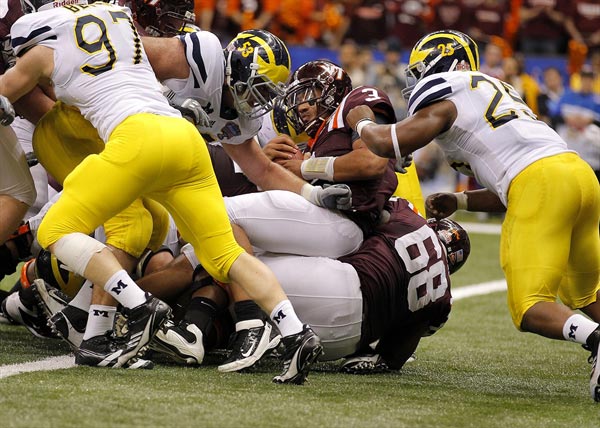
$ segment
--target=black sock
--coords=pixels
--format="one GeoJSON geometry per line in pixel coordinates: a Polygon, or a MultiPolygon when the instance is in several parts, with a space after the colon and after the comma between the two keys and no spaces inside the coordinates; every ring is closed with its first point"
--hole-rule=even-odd
{"type": "Polygon", "coordinates": [[[254,301],[250,300],[245,300],[243,301],[235,302],[234,307],[234,311],[237,322],[249,320],[258,319],[264,320],[265,318],[264,312],[262,310],[254,301]]]}
{"type": "Polygon", "coordinates": [[[208,336],[214,320],[218,312],[218,306],[214,301],[205,297],[195,297],[191,299],[184,317],[185,320],[196,325],[203,333],[204,337],[208,336]]]}

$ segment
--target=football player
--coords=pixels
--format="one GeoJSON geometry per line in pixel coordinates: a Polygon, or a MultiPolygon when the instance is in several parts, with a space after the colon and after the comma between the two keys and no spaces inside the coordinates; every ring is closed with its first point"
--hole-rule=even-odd
{"type": "Polygon", "coordinates": [[[52,83],[58,98],[73,104],[91,121],[107,146],[100,154],[88,156],[65,180],[63,194],[47,213],[38,230],[38,240],[76,273],[101,286],[123,305],[129,314],[127,338],[123,343],[106,340],[97,347],[98,353],[78,353],[76,358],[98,360],[104,365],[121,366],[137,355],[169,317],[171,310],[166,304],[141,290],[105,246],[87,234],[142,195],[151,195],[170,210],[183,237],[194,244],[198,257],[211,275],[225,282],[234,281],[244,288],[267,312],[281,319],[279,326],[289,351],[294,350],[293,358],[285,362],[284,371],[273,380],[279,382],[303,382],[312,362],[322,352],[319,340],[309,327],[300,322],[272,272],[256,259],[246,253],[235,241],[205,146],[196,129],[174,109],[164,99],[127,8],[98,3],[87,7],[69,6],[20,18],[11,28],[13,47],[19,59],[14,67],[0,78],[0,93],[14,102],[41,82],[52,83]],[[103,43],[89,43],[90,37],[103,43]],[[177,140],[177,151],[170,146],[177,140]]]}
{"type": "MultiPolygon", "coordinates": [[[[171,90],[166,94],[171,103],[193,118],[200,132],[208,143],[220,144],[226,153],[235,163],[236,170],[240,171],[256,186],[265,191],[276,189],[285,191],[301,208],[322,216],[337,224],[342,223],[353,229],[336,235],[340,239],[347,236],[355,240],[350,243],[350,249],[357,248],[362,238],[360,229],[336,212],[327,208],[350,204],[350,189],[341,185],[326,188],[311,185],[270,160],[256,143],[254,138],[261,126],[261,117],[272,109],[275,98],[283,93],[282,86],[289,76],[291,62],[286,45],[274,35],[264,30],[249,30],[239,33],[224,49],[215,35],[207,31],[193,32],[173,38],[143,38],[144,47],[157,77],[171,90]]],[[[269,337],[272,330],[266,323],[257,321],[262,314],[245,293],[236,286],[230,288],[236,302],[235,309],[238,321],[253,321],[239,325],[241,336],[269,337]],[[246,328],[249,324],[258,326],[246,328]]],[[[277,339],[269,341],[271,347],[277,339]]],[[[235,227],[242,234],[243,229],[235,227]]]]}
{"type": "Polygon", "coordinates": [[[508,303],[514,324],[521,331],[532,332],[549,338],[573,341],[589,349],[593,363],[590,392],[594,401],[600,401],[600,363],[597,358],[600,344],[600,239],[598,232],[600,217],[600,190],[593,171],[551,128],[537,118],[509,84],[479,72],[479,60],[476,43],[462,32],[448,30],[427,34],[412,49],[406,77],[413,82],[407,89],[409,117],[394,125],[376,125],[369,106],[358,106],[349,113],[349,121],[370,149],[379,155],[400,159],[436,139],[452,166],[475,177],[484,189],[464,193],[431,195],[426,201],[427,207],[436,218],[444,218],[460,208],[475,211],[506,211],[501,238],[501,262],[508,284],[508,303]],[[579,309],[592,319],[572,312],[579,309]]]}

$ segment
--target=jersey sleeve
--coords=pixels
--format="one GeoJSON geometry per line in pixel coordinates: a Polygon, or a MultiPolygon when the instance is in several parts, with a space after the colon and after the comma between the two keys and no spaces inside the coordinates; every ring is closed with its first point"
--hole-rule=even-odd
{"type": "Polygon", "coordinates": [[[37,45],[43,45],[54,48],[54,44],[57,40],[56,27],[52,25],[52,21],[47,19],[40,19],[40,15],[47,18],[47,15],[39,13],[25,15],[17,20],[13,25],[11,29],[11,37],[12,47],[17,57],[22,55],[31,48],[37,45]]]}
{"type": "Polygon", "coordinates": [[[455,83],[448,73],[442,73],[429,76],[418,83],[411,94],[408,104],[409,115],[413,115],[418,111],[434,103],[451,97],[457,90],[455,83]]]}
{"type": "Polygon", "coordinates": [[[351,91],[343,100],[338,109],[334,114],[334,119],[338,125],[337,127],[349,127],[346,121],[346,116],[351,109],[359,105],[365,105],[369,107],[380,116],[384,116],[390,121],[387,123],[396,123],[395,111],[389,98],[386,93],[374,87],[368,86],[361,86],[351,91]]]}
{"type": "Polygon", "coordinates": [[[198,31],[178,36],[183,44],[188,64],[190,67],[194,80],[194,88],[209,85],[217,70],[215,62],[213,58],[218,57],[225,57],[221,54],[220,56],[215,52],[222,52],[222,47],[220,42],[216,35],[207,31],[198,31]]]}

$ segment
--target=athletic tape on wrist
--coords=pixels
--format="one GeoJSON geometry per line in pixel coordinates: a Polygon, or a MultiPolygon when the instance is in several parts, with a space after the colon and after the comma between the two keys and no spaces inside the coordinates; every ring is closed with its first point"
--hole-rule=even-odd
{"type": "Polygon", "coordinates": [[[330,181],[334,181],[334,167],[335,157],[312,157],[302,162],[301,167],[301,173],[304,179],[309,180],[317,179],[330,181]]]}
{"type": "Polygon", "coordinates": [[[456,196],[457,206],[457,210],[467,210],[468,208],[468,197],[466,193],[464,192],[457,192],[459,193],[454,193],[455,198],[456,196]]]}

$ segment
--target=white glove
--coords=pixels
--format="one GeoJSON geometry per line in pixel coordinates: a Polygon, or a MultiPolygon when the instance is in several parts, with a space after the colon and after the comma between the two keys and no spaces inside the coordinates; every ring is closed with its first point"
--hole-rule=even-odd
{"type": "Polygon", "coordinates": [[[207,113],[203,109],[199,102],[191,98],[185,98],[176,94],[173,90],[169,90],[163,94],[169,100],[169,104],[181,112],[183,116],[189,119],[197,126],[208,128],[210,127],[210,119],[207,113]]]}
{"type": "Polygon", "coordinates": [[[411,152],[410,154],[409,154],[398,159],[395,165],[395,171],[399,172],[399,173],[403,174],[407,173],[406,167],[407,168],[411,165],[413,160],[413,156],[411,152]]]}
{"type": "Polygon", "coordinates": [[[345,184],[324,185],[324,187],[318,186],[313,186],[307,183],[302,186],[301,195],[310,202],[318,206],[330,209],[345,210],[349,210],[352,205],[352,196],[350,187],[345,184]]]}
{"type": "Polygon", "coordinates": [[[9,126],[13,121],[15,117],[15,112],[13,107],[9,100],[4,96],[0,95],[0,125],[9,126]]]}

